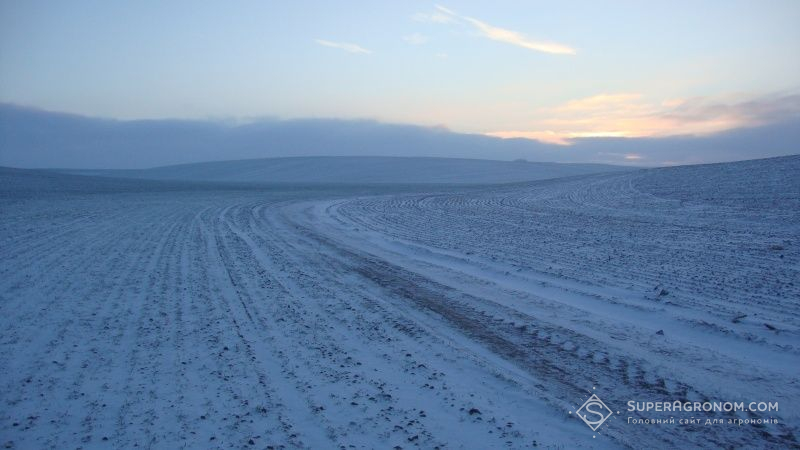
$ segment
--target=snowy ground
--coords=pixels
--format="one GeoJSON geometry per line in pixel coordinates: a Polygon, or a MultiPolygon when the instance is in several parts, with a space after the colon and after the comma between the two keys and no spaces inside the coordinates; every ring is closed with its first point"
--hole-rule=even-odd
{"type": "Polygon", "coordinates": [[[585,176],[489,188],[231,186],[107,179],[6,170],[0,176],[0,445],[12,448],[479,448],[631,448],[703,447],[782,448],[798,446],[800,411],[800,156],[751,162],[585,176]],[[689,416],[708,418],[776,418],[777,425],[632,425],[627,418],[682,418],[682,414],[626,412],[626,401],[779,401],[774,413],[696,413],[689,416]],[[572,414],[593,391],[617,413],[595,433],[572,414]]]}

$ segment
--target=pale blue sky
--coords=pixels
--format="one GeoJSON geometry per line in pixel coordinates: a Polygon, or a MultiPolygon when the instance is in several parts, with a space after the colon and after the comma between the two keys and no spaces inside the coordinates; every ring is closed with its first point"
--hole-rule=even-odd
{"type": "MultiPolygon", "coordinates": [[[[528,136],[558,142],[577,136],[661,136],[685,132],[702,134],[766,121],[765,115],[781,113],[800,86],[800,1],[528,1],[357,2],[77,1],[2,1],[0,8],[0,101],[47,109],[114,118],[202,118],[305,117],[372,118],[384,121],[446,126],[456,131],[528,136]],[[571,50],[574,54],[551,53],[552,48],[571,50]]],[[[790,112],[797,112],[796,99],[789,102],[790,112]]]]}

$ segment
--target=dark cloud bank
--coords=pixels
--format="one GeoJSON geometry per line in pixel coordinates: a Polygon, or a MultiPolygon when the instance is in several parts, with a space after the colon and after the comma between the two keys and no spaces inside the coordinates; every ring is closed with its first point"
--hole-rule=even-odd
{"type": "Polygon", "coordinates": [[[502,139],[478,135],[454,133],[443,129],[380,123],[375,121],[314,119],[292,120],[266,120],[243,125],[234,125],[211,121],[165,120],[117,121],[50,112],[0,103],[0,165],[23,168],[102,168],[131,169],[197,162],[292,156],[430,156],[503,160],[526,159],[531,161],[630,164],[648,166],[731,161],[800,153],[800,117],[792,115],[758,127],[737,129],[705,137],[631,138],[596,138],[576,140],[573,146],[558,146],[525,139],[502,139]],[[641,155],[641,160],[624,159],[629,154],[641,155]]]}

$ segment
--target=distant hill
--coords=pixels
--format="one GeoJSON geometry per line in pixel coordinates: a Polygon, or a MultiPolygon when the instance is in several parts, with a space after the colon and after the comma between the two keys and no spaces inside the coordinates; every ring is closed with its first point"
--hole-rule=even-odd
{"type": "Polygon", "coordinates": [[[293,157],[198,163],[134,170],[68,170],[67,173],[141,179],[227,182],[306,183],[345,183],[352,184],[375,183],[428,183],[483,184],[521,182],[614,171],[633,170],[628,167],[597,164],[570,164],[517,161],[499,161],[471,159],[414,157],[341,156],[337,157],[293,157]]]}

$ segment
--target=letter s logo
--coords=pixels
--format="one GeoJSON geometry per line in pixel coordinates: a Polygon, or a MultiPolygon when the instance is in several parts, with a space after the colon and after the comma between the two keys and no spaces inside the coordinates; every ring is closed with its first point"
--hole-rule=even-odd
{"type": "Polygon", "coordinates": [[[585,404],[583,409],[585,413],[577,412],[587,424],[594,429],[605,421],[605,416],[603,410],[604,407],[602,403],[597,401],[592,401],[585,404]],[[592,418],[586,417],[591,413],[592,418]]]}
{"type": "Polygon", "coordinates": [[[614,413],[594,394],[575,412],[594,432],[614,413]]]}

